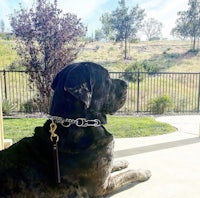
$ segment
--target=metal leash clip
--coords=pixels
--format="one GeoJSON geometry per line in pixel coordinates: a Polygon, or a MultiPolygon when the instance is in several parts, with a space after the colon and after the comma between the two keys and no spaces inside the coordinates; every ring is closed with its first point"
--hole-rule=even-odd
{"type": "Polygon", "coordinates": [[[88,120],[84,118],[77,118],[75,121],[76,126],[81,127],[86,127],[91,126],[96,127],[100,126],[100,120],[97,119],[93,120],[88,120]]]}
{"type": "Polygon", "coordinates": [[[56,123],[52,121],[52,123],[50,125],[50,130],[49,131],[51,134],[50,138],[52,142],[54,141],[58,142],[59,141],[59,137],[55,132],[57,128],[57,124],[56,123]]]}

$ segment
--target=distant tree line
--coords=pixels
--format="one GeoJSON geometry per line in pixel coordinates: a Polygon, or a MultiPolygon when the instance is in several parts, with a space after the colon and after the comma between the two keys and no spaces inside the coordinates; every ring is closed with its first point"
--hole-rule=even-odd
{"type": "Polygon", "coordinates": [[[145,15],[146,17],[145,11],[146,10],[142,9],[137,5],[134,7],[130,8],[126,6],[126,4],[125,0],[119,0],[118,4],[120,5],[116,8],[116,9],[109,13],[109,12],[104,13],[100,18],[100,19],[102,26],[100,29],[95,30],[95,39],[97,40],[101,40],[103,39],[108,41],[111,40],[119,41],[128,39],[129,41],[134,40],[138,37],[137,33],[140,31],[147,37],[147,41],[156,38],[160,38],[162,35],[161,31],[162,29],[162,23],[157,20],[153,18],[148,18],[148,19],[144,21],[145,15]]]}
{"type": "Polygon", "coordinates": [[[117,8],[111,12],[107,12],[102,15],[100,19],[102,25],[101,29],[97,29],[95,32],[95,40],[101,40],[103,39],[107,41],[112,40],[118,42],[120,41],[124,43],[124,59],[127,59],[127,49],[128,51],[127,43],[136,39],[137,39],[137,33],[140,31],[144,33],[148,40],[150,40],[154,38],[158,38],[158,39],[162,36],[161,34],[162,24],[158,21],[155,19],[151,18],[144,21],[145,14],[145,10],[141,8],[137,5],[131,8],[127,7],[125,0],[119,0],[117,8]]]}
{"type": "Polygon", "coordinates": [[[198,0],[189,0],[188,5],[188,10],[178,12],[178,18],[176,21],[176,27],[172,29],[171,34],[181,39],[190,38],[192,42],[192,49],[193,51],[198,49],[199,48],[198,44],[200,37],[200,1],[198,0]]]}
{"type": "MultiPolygon", "coordinates": [[[[162,27],[163,27],[162,23],[157,20],[153,18],[149,18],[145,20],[144,19],[146,15],[144,9],[141,9],[137,4],[135,7],[129,8],[126,4],[125,0],[119,0],[117,8],[113,11],[104,13],[100,18],[102,26],[100,29],[95,30],[95,40],[118,41],[124,41],[124,58],[127,59],[127,42],[138,40],[137,35],[138,37],[138,31],[142,33],[146,36],[147,40],[159,40],[162,36],[162,27]]],[[[177,12],[178,18],[176,22],[176,27],[172,28],[171,34],[176,37],[183,39],[191,39],[193,43],[192,48],[194,50],[198,48],[199,41],[200,35],[200,0],[189,0],[188,5],[188,10],[184,11],[177,12]]]]}
{"type": "Polygon", "coordinates": [[[5,24],[2,18],[0,21],[0,32],[3,33],[5,32],[5,24]]]}
{"type": "Polygon", "coordinates": [[[9,40],[14,38],[14,37],[13,33],[10,32],[5,30],[5,23],[3,19],[0,19],[0,38],[5,40],[9,40]]]}

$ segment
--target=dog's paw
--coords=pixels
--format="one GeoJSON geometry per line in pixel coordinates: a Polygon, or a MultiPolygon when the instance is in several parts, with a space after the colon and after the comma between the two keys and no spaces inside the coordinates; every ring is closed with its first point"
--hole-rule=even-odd
{"type": "Polygon", "coordinates": [[[148,180],[151,176],[151,172],[149,170],[139,169],[138,168],[137,173],[138,181],[142,182],[148,180]]]}
{"type": "Polygon", "coordinates": [[[116,160],[118,161],[114,161],[112,169],[112,172],[118,171],[123,169],[127,168],[129,164],[128,161],[124,160],[116,160]]]}

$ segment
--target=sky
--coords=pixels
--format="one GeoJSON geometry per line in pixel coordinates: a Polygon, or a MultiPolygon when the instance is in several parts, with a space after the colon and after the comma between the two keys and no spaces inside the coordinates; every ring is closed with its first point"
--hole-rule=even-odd
{"type": "MultiPolygon", "coordinates": [[[[82,19],[82,23],[88,27],[88,34],[92,34],[96,29],[101,28],[101,24],[100,20],[99,20],[103,13],[107,12],[111,12],[117,8],[119,0],[58,0],[58,7],[63,10],[63,14],[69,12],[75,14],[82,19]]],[[[140,8],[145,9],[146,16],[145,19],[152,18],[156,19],[163,24],[162,34],[164,38],[171,38],[170,34],[171,30],[175,25],[175,22],[177,18],[177,11],[183,11],[188,9],[188,0],[126,0],[126,5],[131,8],[139,5],[140,8]]],[[[0,20],[4,21],[6,27],[5,29],[6,31],[11,29],[9,23],[9,15],[12,14],[15,9],[18,10],[19,8],[19,3],[21,3],[23,7],[28,9],[32,7],[37,0],[0,0],[0,20]]],[[[48,1],[54,1],[50,0],[48,1]]]]}

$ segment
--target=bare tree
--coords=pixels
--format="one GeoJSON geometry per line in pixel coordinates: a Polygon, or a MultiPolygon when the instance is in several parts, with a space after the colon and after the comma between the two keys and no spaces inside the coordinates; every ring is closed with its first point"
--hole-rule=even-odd
{"type": "Polygon", "coordinates": [[[19,10],[14,13],[11,18],[11,24],[13,31],[16,36],[17,40],[17,45],[16,49],[18,53],[22,60],[22,64],[25,66],[26,70],[30,77],[30,81],[35,83],[40,94],[40,103],[45,108],[43,109],[46,113],[48,111],[49,99],[51,95],[51,89],[50,85],[57,72],[61,69],[67,64],[75,59],[83,44],[84,43],[80,41],[80,37],[84,36],[86,32],[86,29],[81,22],[81,20],[75,15],[69,13],[63,14],[61,10],[57,8],[57,0],[54,0],[54,3],[50,4],[48,0],[37,0],[37,4],[29,10],[23,9],[21,5],[19,10]]]}
{"type": "Polygon", "coordinates": [[[143,25],[142,31],[145,35],[147,38],[147,40],[150,40],[157,37],[158,38],[160,38],[162,35],[162,23],[153,18],[150,18],[146,20],[143,25]]]}

